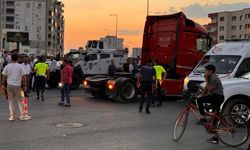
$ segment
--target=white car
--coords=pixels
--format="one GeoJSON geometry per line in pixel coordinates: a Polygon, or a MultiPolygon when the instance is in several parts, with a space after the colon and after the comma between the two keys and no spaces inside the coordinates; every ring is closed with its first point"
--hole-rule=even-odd
{"type": "MultiPolygon", "coordinates": [[[[249,72],[238,78],[233,78],[222,80],[223,89],[225,98],[223,103],[221,107],[222,112],[226,114],[230,113],[233,114],[237,114],[239,115],[246,120],[249,125],[250,123],[250,72],[249,72]]],[[[205,84],[203,82],[201,85],[201,88],[204,88],[205,84]]]]}
{"type": "Polygon", "coordinates": [[[225,98],[224,102],[222,106],[222,109],[224,113],[228,113],[237,114],[244,118],[249,124],[250,122],[250,72],[249,72],[238,78],[227,79],[223,81],[222,79],[222,82],[224,89],[223,88],[225,98]]]}

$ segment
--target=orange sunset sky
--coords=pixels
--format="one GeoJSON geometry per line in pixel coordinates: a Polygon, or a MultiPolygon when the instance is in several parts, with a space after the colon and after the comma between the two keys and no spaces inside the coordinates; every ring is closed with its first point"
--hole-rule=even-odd
{"type": "MultiPolygon", "coordinates": [[[[115,35],[115,25],[116,21],[115,17],[110,16],[110,14],[118,14],[118,37],[124,38],[124,46],[129,48],[136,47],[141,47],[142,43],[142,34],[146,17],[147,0],[61,0],[65,5],[64,11],[65,21],[65,52],[73,48],[77,48],[81,46],[85,46],[87,40],[92,39],[98,39],[108,34],[111,35],[115,35]]],[[[208,13],[215,12],[223,11],[236,10],[246,8],[250,8],[250,4],[249,0],[187,0],[175,0],[171,1],[163,0],[149,0],[150,11],[149,12],[150,15],[154,15],[169,14],[181,11],[184,11],[188,18],[192,18],[197,22],[201,24],[205,24],[210,21],[207,17],[208,13]]]]}

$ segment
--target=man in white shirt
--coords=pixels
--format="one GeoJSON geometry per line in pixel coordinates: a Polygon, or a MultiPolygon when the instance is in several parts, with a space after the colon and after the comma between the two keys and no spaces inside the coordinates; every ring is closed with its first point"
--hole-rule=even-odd
{"type": "Polygon", "coordinates": [[[2,79],[3,83],[6,83],[7,80],[7,87],[3,87],[3,85],[2,84],[2,88],[7,88],[8,99],[9,105],[9,112],[10,114],[9,119],[10,121],[14,121],[15,119],[15,108],[13,102],[14,104],[14,97],[18,102],[20,113],[19,119],[22,120],[28,120],[32,118],[26,113],[24,108],[23,99],[24,95],[21,86],[22,80],[24,84],[24,89],[28,88],[27,87],[25,80],[26,81],[25,73],[23,68],[22,65],[17,63],[18,59],[18,55],[16,54],[12,54],[11,57],[12,62],[6,66],[5,67],[2,73],[2,79]]]}

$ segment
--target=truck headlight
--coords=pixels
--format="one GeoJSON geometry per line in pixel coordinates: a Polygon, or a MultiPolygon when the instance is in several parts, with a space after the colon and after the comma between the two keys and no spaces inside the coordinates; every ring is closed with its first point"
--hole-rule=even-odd
{"type": "Polygon", "coordinates": [[[61,82],[57,85],[61,88],[62,87],[62,83],[61,82]]]}
{"type": "Polygon", "coordinates": [[[88,83],[87,80],[84,80],[83,83],[84,87],[87,87],[88,83]]]}
{"type": "Polygon", "coordinates": [[[184,80],[184,86],[187,86],[189,82],[189,77],[187,75],[184,80]]]}

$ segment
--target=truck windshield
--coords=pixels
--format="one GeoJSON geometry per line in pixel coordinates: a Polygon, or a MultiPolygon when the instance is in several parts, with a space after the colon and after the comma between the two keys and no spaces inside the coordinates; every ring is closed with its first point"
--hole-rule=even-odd
{"type": "Polygon", "coordinates": [[[219,74],[227,74],[232,72],[237,64],[241,57],[241,56],[223,55],[206,55],[200,62],[193,72],[196,73],[205,73],[205,67],[209,64],[211,64],[215,66],[216,68],[216,73],[219,74]]]}

